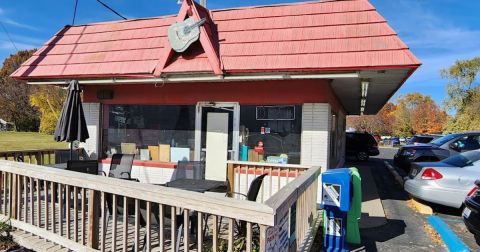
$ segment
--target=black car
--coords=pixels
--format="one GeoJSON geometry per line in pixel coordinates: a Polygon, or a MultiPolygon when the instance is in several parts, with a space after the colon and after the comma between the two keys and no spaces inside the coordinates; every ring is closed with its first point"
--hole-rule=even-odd
{"type": "Polygon", "coordinates": [[[379,155],[379,151],[377,142],[373,136],[369,133],[347,132],[346,135],[346,155],[349,156],[356,157],[360,161],[364,161],[368,160],[370,156],[375,156],[379,155]]]}
{"type": "Polygon", "coordinates": [[[432,162],[439,161],[456,154],[467,151],[472,150],[480,149],[480,132],[466,132],[464,133],[460,133],[450,134],[436,139],[427,144],[407,145],[400,148],[395,155],[394,159],[394,163],[408,172],[412,162],[432,162]]]}
{"type": "Polygon", "coordinates": [[[478,179],[475,183],[476,187],[467,197],[464,202],[465,206],[463,213],[463,219],[466,226],[469,231],[474,234],[477,244],[480,244],[480,191],[479,193],[480,182],[478,179]]]}
{"type": "Polygon", "coordinates": [[[441,137],[442,136],[430,135],[416,135],[409,139],[407,143],[410,145],[423,144],[424,144],[428,143],[437,138],[441,137]]]}

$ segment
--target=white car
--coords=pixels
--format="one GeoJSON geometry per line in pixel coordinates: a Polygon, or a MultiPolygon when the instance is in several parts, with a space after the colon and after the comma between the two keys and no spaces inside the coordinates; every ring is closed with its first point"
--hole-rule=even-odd
{"type": "Polygon", "coordinates": [[[408,178],[405,182],[405,190],[414,197],[425,201],[443,205],[456,208],[461,208],[466,197],[469,192],[474,186],[474,182],[480,178],[480,150],[474,150],[458,154],[437,162],[428,162],[412,163],[410,172],[408,178]]]}

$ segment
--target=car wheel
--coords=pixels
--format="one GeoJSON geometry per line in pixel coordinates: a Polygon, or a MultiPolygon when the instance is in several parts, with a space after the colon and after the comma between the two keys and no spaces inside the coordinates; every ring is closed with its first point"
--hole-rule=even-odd
{"type": "Polygon", "coordinates": [[[366,152],[362,151],[360,152],[358,152],[357,155],[357,159],[360,161],[367,161],[369,159],[369,155],[366,152]]]}

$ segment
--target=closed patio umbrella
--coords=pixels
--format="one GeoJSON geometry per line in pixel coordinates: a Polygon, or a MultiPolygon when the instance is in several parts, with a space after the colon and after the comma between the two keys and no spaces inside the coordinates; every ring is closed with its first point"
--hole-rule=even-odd
{"type": "MultiPolygon", "coordinates": [[[[72,80],[68,87],[68,95],[64,103],[59,120],[57,123],[55,131],[54,136],[55,141],[59,142],[64,141],[72,143],[74,141],[86,142],[84,141],[89,138],[83,109],[80,95],[81,91],[77,80],[72,80]]],[[[72,158],[72,144],[70,144],[70,161],[72,158]]]]}

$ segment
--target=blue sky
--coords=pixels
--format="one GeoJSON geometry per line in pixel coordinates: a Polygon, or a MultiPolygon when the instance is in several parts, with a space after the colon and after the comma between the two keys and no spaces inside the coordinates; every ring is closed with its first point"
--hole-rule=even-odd
{"type": "MultiPolygon", "coordinates": [[[[394,98],[398,95],[416,91],[431,95],[438,103],[445,98],[445,81],[439,77],[439,70],[453,64],[456,59],[468,59],[480,55],[480,16],[478,12],[480,8],[480,1],[473,0],[369,0],[387,20],[413,52],[422,61],[423,66],[407,81],[394,98]]],[[[63,26],[72,22],[74,0],[56,0],[28,1],[12,0],[2,0],[0,4],[0,20],[8,31],[18,49],[38,48],[63,26]]],[[[129,18],[138,18],[177,13],[179,6],[176,0],[103,0],[119,12],[129,18]]],[[[102,7],[94,0],[78,0],[76,24],[103,21],[115,20],[119,18],[102,7]]],[[[289,2],[295,2],[295,0],[235,0],[207,0],[208,8],[212,9],[289,2]]],[[[0,61],[14,53],[15,49],[2,29],[0,33],[0,61]]]]}

